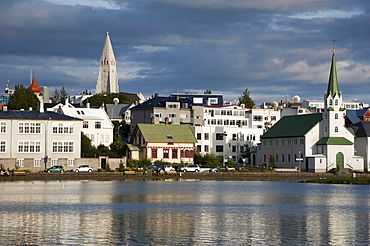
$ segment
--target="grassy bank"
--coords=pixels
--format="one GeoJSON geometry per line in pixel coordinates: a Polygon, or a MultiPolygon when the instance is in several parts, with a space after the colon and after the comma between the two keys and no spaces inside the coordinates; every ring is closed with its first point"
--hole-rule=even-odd
{"type": "Polygon", "coordinates": [[[353,184],[366,185],[370,185],[370,178],[366,177],[367,178],[341,177],[336,177],[334,178],[327,178],[311,179],[303,181],[301,182],[310,183],[318,183],[337,184],[353,184]]]}

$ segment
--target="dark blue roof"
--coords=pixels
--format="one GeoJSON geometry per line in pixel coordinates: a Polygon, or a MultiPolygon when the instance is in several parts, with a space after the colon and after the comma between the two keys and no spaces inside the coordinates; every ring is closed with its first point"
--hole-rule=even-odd
{"type": "Polygon", "coordinates": [[[43,113],[41,113],[38,111],[27,111],[15,110],[12,110],[8,111],[0,111],[0,119],[12,119],[33,120],[72,120],[76,121],[77,120],[82,120],[77,118],[76,118],[65,115],[47,111],[43,113]]]}
{"type": "MultiPolygon", "coordinates": [[[[133,110],[143,108],[163,107],[166,107],[166,102],[173,102],[188,103],[188,106],[189,108],[194,105],[189,99],[185,98],[181,98],[178,100],[174,99],[176,98],[162,97],[155,97],[153,98],[148,100],[130,109],[133,110]]],[[[181,108],[181,105],[180,106],[181,108]]]]}

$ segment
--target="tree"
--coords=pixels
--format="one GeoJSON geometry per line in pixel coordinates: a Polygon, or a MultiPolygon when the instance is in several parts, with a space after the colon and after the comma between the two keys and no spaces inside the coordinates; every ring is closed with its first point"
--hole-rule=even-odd
{"type": "Polygon", "coordinates": [[[60,90],[56,89],[54,91],[54,102],[59,103],[64,103],[64,101],[68,98],[68,94],[67,94],[65,89],[63,86],[60,90]]]}
{"type": "Polygon", "coordinates": [[[18,110],[23,109],[28,110],[31,106],[33,110],[37,110],[39,100],[33,91],[27,88],[26,88],[22,85],[16,85],[15,88],[14,94],[11,95],[9,100],[8,105],[9,110],[18,110]]]}
{"type": "Polygon", "coordinates": [[[211,90],[206,90],[205,89],[204,94],[212,94],[211,90]]]}
{"type": "Polygon", "coordinates": [[[242,94],[238,99],[238,105],[244,104],[246,106],[244,107],[248,107],[252,108],[255,104],[255,103],[251,97],[250,98],[250,93],[247,87],[244,92],[242,94]]]}
{"type": "Polygon", "coordinates": [[[92,146],[91,141],[82,131],[81,134],[81,157],[84,158],[92,158],[96,157],[95,154],[96,152],[96,148],[92,146]]]}
{"type": "Polygon", "coordinates": [[[95,94],[94,96],[90,97],[83,101],[83,104],[87,105],[85,104],[88,102],[89,102],[91,106],[100,106],[104,103],[105,104],[113,104],[113,100],[114,98],[118,98],[121,104],[129,104],[131,103],[128,97],[120,93],[111,93],[109,94],[95,94]]]}

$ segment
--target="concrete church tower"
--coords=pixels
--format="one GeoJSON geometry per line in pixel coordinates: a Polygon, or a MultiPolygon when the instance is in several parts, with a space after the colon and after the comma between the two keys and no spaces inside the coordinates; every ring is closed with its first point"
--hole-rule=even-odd
{"type": "Polygon", "coordinates": [[[119,91],[118,84],[118,80],[116,68],[116,62],[114,54],[109,35],[108,31],[106,37],[100,60],[100,67],[97,81],[95,93],[97,94],[106,93],[118,93],[119,91]]]}

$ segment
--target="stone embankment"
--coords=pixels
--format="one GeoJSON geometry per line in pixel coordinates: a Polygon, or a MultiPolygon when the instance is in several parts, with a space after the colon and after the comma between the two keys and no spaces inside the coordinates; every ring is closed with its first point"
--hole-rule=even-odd
{"type": "MultiPolygon", "coordinates": [[[[67,172],[63,173],[27,173],[21,176],[1,176],[0,181],[33,180],[120,180],[124,181],[133,180],[169,180],[167,179],[176,180],[206,180],[229,181],[296,181],[294,182],[304,181],[312,179],[317,179],[343,177],[352,177],[352,174],[340,175],[336,175],[332,173],[312,173],[286,172],[288,173],[280,172],[279,173],[273,172],[215,172],[211,173],[207,172],[193,173],[188,172],[154,175],[156,174],[150,173],[145,174],[142,172],[138,172],[127,174],[123,172],[106,172],[78,173],[67,172]]],[[[370,174],[356,174],[356,177],[370,177],[370,174]]]]}

